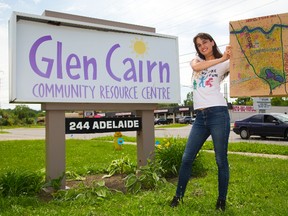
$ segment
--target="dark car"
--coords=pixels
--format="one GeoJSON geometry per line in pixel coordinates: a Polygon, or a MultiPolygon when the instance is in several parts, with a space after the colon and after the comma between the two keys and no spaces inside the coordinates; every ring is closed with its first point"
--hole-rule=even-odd
{"type": "Polygon", "coordinates": [[[172,123],[170,119],[160,118],[155,118],[154,121],[154,125],[167,124],[168,124],[172,123]]]}
{"type": "Polygon", "coordinates": [[[192,124],[194,122],[194,118],[193,118],[190,116],[184,116],[181,118],[179,118],[178,122],[182,124],[192,124]]]}
{"type": "Polygon", "coordinates": [[[288,137],[288,115],[280,113],[262,113],[260,114],[256,114],[249,117],[245,119],[237,121],[235,121],[233,129],[234,132],[239,135],[243,139],[249,139],[250,136],[255,135],[259,136],[264,139],[267,137],[281,137],[287,139],[288,137]]]}

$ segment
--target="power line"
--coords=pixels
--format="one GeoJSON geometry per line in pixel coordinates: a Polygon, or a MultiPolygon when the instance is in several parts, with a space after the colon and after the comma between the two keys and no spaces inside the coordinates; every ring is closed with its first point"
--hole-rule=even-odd
{"type": "MultiPolygon", "coordinates": [[[[183,54],[179,54],[179,58],[180,57],[186,56],[194,54],[195,56],[196,52],[194,51],[192,52],[185,53],[183,54]]],[[[223,45],[218,45],[219,49],[221,47],[225,47],[229,44],[221,44],[223,45]]]]}
{"type": "MultiPolygon", "coordinates": [[[[224,22],[228,22],[225,20],[230,20],[230,19],[240,15],[242,15],[250,12],[267,6],[274,3],[279,0],[274,0],[271,2],[269,2],[253,8],[249,10],[246,9],[244,12],[241,12],[237,14],[232,14],[234,15],[223,18],[223,19],[224,20],[217,23],[224,22]]],[[[201,28],[205,28],[208,29],[207,27],[211,26],[212,25],[216,25],[214,24],[218,22],[214,22],[216,21],[203,25],[202,22],[195,26],[194,24],[193,26],[193,30],[187,30],[187,29],[181,32],[177,32],[178,36],[183,34],[186,33],[190,32],[191,33],[192,31],[196,33],[200,31],[198,30],[196,31],[195,29],[201,28]]],[[[193,17],[193,19],[199,19],[199,21],[201,17],[203,17],[204,16],[198,16],[197,18],[193,17]]],[[[189,20],[182,23],[180,24],[182,25],[191,21],[192,20],[189,20]]],[[[217,10],[212,13],[210,13],[210,15],[220,11],[220,10],[217,10]]],[[[172,27],[179,27],[179,24],[172,27]]],[[[239,1],[239,3],[243,3],[243,1],[239,1]]],[[[237,4],[230,6],[231,7],[236,5],[237,4]]],[[[226,9],[228,8],[230,7],[226,7],[226,9]]],[[[224,9],[220,9],[222,10],[224,9]]],[[[169,28],[171,29],[171,27],[169,28]]],[[[167,30],[166,28],[165,30],[167,30]]]]}
{"type": "MultiPolygon", "coordinates": [[[[238,1],[235,3],[231,5],[227,5],[229,6],[226,5],[232,1],[226,1],[226,4],[220,4],[220,8],[216,10],[216,9],[209,13],[209,16],[213,15],[211,14],[216,14],[216,13],[224,11],[224,10],[235,6],[239,4],[244,4],[242,3],[249,0],[241,0],[243,1],[238,1]],[[222,7],[223,6],[225,7],[222,7]]],[[[199,18],[203,18],[207,17],[207,14],[199,13],[199,15],[198,16],[194,16],[189,20],[187,20],[183,22],[181,22],[181,25],[183,25],[190,22],[194,20],[202,20],[199,18]]],[[[176,27],[179,27],[179,23],[177,24],[176,24],[169,26],[166,28],[165,27],[166,32],[168,29],[172,29],[176,27]]],[[[214,2],[218,4],[216,5],[219,5],[218,2],[214,2]]],[[[225,17],[224,20],[226,20],[225,17]]],[[[201,25],[202,27],[202,24],[201,25]]],[[[194,27],[195,29],[195,26],[194,27]]]]}

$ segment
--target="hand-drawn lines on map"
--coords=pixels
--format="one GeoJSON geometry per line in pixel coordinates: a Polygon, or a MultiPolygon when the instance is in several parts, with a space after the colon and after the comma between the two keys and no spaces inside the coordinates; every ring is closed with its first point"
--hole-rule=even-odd
{"type": "MultiPolygon", "coordinates": [[[[231,89],[232,93],[236,91],[235,96],[239,95],[239,88],[245,89],[245,95],[253,96],[282,95],[287,95],[288,91],[286,87],[288,72],[288,42],[286,38],[288,37],[288,25],[283,23],[279,14],[267,17],[263,17],[240,21],[230,22],[230,40],[234,42],[233,51],[231,74],[235,75],[231,80],[231,89]],[[233,90],[233,87],[237,87],[238,91],[233,90]],[[276,19],[279,21],[276,23],[276,19]]],[[[288,17],[286,13],[287,18],[284,22],[288,23],[288,17]]]]}

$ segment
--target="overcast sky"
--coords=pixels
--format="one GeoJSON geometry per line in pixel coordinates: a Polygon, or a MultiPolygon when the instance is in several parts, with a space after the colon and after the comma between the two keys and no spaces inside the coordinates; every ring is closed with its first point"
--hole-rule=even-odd
{"type": "MultiPolygon", "coordinates": [[[[229,42],[229,21],[233,21],[250,18],[284,13],[288,13],[288,4],[287,0],[140,0],[55,0],[0,0],[0,98],[0,108],[5,109],[10,108],[14,108],[14,105],[9,105],[8,96],[9,92],[8,77],[9,72],[8,65],[8,21],[13,11],[37,15],[41,15],[45,10],[49,10],[102,19],[152,27],[156,28],[156,33],[178,36],[179,45],[180,73],[181,91],[181,102],[185,99],[187,94],[191,89],[191,70],[188,63],[195,54],[192,39],[199,32],[206,32],[211,34],[222,51],[229,42]]],[[[40,105],[30,105],[34,109],[40,109],[40,105]]]]}

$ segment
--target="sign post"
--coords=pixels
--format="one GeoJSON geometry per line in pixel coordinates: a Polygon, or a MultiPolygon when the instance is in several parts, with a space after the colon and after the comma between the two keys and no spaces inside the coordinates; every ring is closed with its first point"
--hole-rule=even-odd
{"type": "Polygon", "coordinates": [[[63,176],[62,183],[62,188],[65,188],[65,184],[66,180],[65,176],[66,164],[65,158],[66,152],[65,137],[65,110],[46,110],[46,134],[45,132],[46,139],[46,181],[48,182],[61,176],[63,176]]]}

